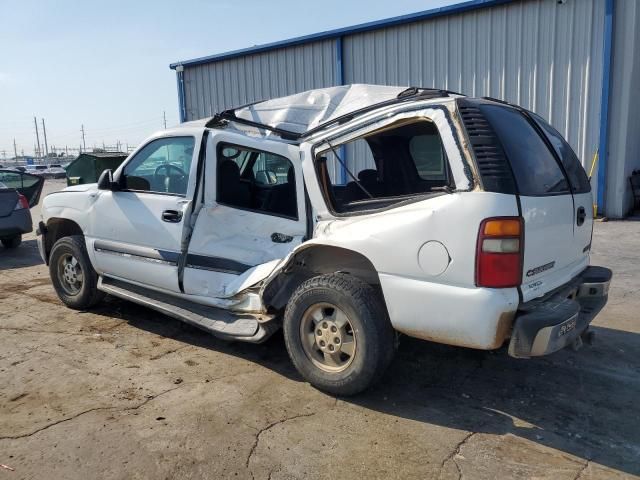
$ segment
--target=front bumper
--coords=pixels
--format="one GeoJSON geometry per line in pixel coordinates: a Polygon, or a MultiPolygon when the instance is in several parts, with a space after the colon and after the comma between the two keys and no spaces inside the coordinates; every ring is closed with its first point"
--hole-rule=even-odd
{"type": "Polygon", "coordinates": [[[547,355],[580,341],[580,337],[585,333],[592,321],[607,302],[609,287],[612,276],[611,270],[603,267],[590,266],[570,282],[546,296],[521,305],[516,315],[508,351],[511,356],[520,358],[547,355]]]}
{"type": "Polygon", "coordinates": [[[23,209],[15,210],[9,215],[5,217],[0,217],[0,238],[8,238],[31,232],[33,228],[32,225],[32,221],[29,209],[25,208],[23,209]]]}

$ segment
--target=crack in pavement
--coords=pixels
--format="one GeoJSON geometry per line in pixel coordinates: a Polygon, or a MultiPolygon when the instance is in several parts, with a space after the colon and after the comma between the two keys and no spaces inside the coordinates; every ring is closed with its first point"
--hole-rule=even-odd
{"type": "MultiPolygon", "coordinates": [[[[333,406],[320,412],[314,412],[302,414],[299,414],[273,422],[260,429],[256,429],[253,427],[257,432],[255,436],[255,439],[252,445],[245,462],[245,466],[249,471],[252,478],[254,478],[254,475],[252,471],[249,467],[251,460],[260,441],[260,438],[262,434],[281,424],[300,418],[313,416],[321,413],[325,413],[334,409],[337,404],[337,398],[333,405],[333,406]]],[[[273,473],[272,469],[269,475],[273,473]]]]}
{"type": "Polygon", "coordinates": [[[157,360],[171,354],[187,348],[193,346],[188,344],[187,344],[174,349],[169,350],[154,356],[150,357],[150,360],[157,360]]]}
{"type": "Polygon", "coordinates": [[[32,333],[45,334],[70,335],[68,336],[81,336],[94,337],[99,334],[102,334],[99,332],[93,333],[75,332],[57,331],[41,330],[37,330],[18,327],[0,327],[0,330],[6,330],[11,331],[32,333]]]}
{"type": "Polygon", "coordinates": [[[454,449],[451,452],[441,463],[440,468],[438,474],[438,478],[441,478],[442,472],[445,466],[450,460],[453,461],[458,473],[458,480],[462,479],[462,472],[459,465],[456,460],[455,457],[460,454],[462,448],[471,437],[478,432],[469,432],[465,437],[456,444],[454,449]]]}
{"type": "MultiPolygon", "coordinates": [[[[273,422],[260,429],[244,424],[246,426],[256,431],[255,439],[245,462],[245,467],[248,469],[252,479],[255,478],[253,472],[249,467],[252,458],[259,443],[261,435],[278,425],[300,418],[313,416],[321,413],[325,413],[335,409],[339,401],[338,397],[335,397],[333,405],[329,408],[320,412],[314,412],[302,414],[299,414],[273,422]]],[[[276,467],[270,470],[268,478],[271,479],[272,475],[280,469],[276,467]]]]}
{"type": "Polygon", "coordinates": [[[589,459],[587,458],[585,463],[579,470],[574,478],[574,480],[579,480],[582,476],[582,475],[591,463],[591,459],[589,459]]]}
{"type": "MultiPolygon", "coordinates": [[[[187,385],[193,385],[203,383],[201,382],[184,382],[179,385],[163,391],[157,394],[148,396],[145,400],[136,405],[128,407],[113,406],[95,407],[78,413],[72,416],[53,422],[26,434],[11,436],[4,436],[0,437],[0,440],[13,440],[30,437],[40,432],[56,425],[70,421],[93,411],[110,410],[116,410],[129,411],[136,410],[144,406],[150,402],[164,395],[179,389],[187,385]]],[[[226,379],[232,377],[237,378],[238,376],[245,375],[253,372],[241,372],[237,373],[227,374],[211,379],[207,379],[204,383],[214,382],[226,379]]]]}
{"type": "Polygon", "coordinates": [[[149,396],[143,401],[136,405],[128,407],[110,406],[96,407],[82,411],[70,417],[64,418],[41,427],[29,433],[12,436],[4,436],[0,437],[0,440],[15,440],[30,437],[52,427],[72,420],[91,412],[105,410],[116,410],[129,411],[136,410],[144,406],[153,400],[191,383],[183,383],[178,386],[165,390],[157,394],[149,396]]]}

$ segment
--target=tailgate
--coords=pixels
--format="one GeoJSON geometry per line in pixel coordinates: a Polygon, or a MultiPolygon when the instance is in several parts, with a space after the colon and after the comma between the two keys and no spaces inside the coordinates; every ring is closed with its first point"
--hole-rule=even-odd
{"type": "MultiPolygon", "coordinates": [[[[589,240],[585,242],[577,240],[573,198],[570,194],[547,197],[520,197],[525,225],[522,292],[524,302],[540,296],[568,282],[588,266],[589,260],[589,250],[582,251],[589,240]]],[[[591,227],[586,228],[587,223],[591,225],[592,220],[584,220],[580,232],[588,232],[588,239],[591,234],[591,227]]]]}
{"type": "Polygon", "coordinates": [[[585,173],[571,149],[558,132],[538,116],[509,106],[494,104],[481,104],[480,109],[493,128],[508,160],[517,188],[524,225],[524,247],[521,291],[524,302],[543,295],[569,281],[588,266],[592,223],[591,193],[585,173]]]}

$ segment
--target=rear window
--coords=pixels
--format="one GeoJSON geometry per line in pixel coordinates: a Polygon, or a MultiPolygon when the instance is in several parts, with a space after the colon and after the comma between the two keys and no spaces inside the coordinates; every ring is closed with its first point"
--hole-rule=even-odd
{"type": "Polygon", "coordinates": [[[529,113],[543,131],[563,164],[571,185],[572,190],[576,193],[587,193],[591,191],[590,183],[587,175],[571,146],[567,143],[560,133],[540,116],[530,111],[529,113]]]}
{"type": "Polygon", "coordinates": [[[498,137],[512,168],[520,195],[531,196],[548,195],[569,193],[569,186],[563,173],[554,156],[536,130],[529,122],[523,114],[513,108],[496,105],[482,104],[480,108],[484,115],[491,124],[498,137]]]}

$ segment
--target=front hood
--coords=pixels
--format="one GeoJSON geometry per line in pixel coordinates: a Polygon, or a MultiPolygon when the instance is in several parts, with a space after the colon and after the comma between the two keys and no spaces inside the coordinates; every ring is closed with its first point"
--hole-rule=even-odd
{"type": "Polygon", "coordinates": [[[85,184],[70,186],[63,189],[62,191],[66,191],[83,192],[91,190],[97,190],[97,183],[92,183],[88,184],[85,184]]]}
{"type": "Polygon", "coordinates": [[[91,183],[89,184],[85,184],[69,186],[61,190],[55,191],[48,194],[51,195],[59,193],[70,192],[84,192],[93,191],[97,190],[97,183],[91,183]]]}

